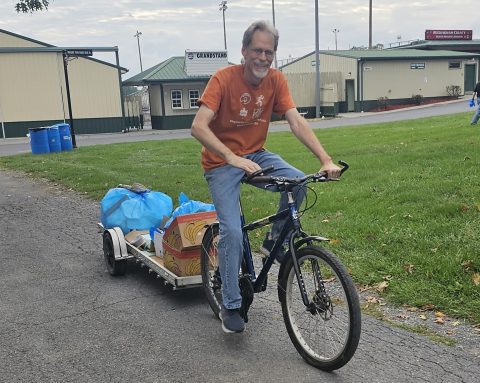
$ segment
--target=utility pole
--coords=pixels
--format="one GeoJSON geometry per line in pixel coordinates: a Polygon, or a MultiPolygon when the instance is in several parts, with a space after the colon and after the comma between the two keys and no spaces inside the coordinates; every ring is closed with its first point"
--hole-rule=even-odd
{"type": "Polygon", "coordinates": [[[337,33],[340,32],[339,30],[335,28],[334,30],[333,28],[333,32],[335,35],[335,50],[339,49],[338,48],[337,43],[337,33]]]}
{"type": "Polygon", "coordinates": [[[140,72],[143,72],[142,61],[140,47],[139,38],[142,33],[137,30],[135,35],[132,37],[136,37],[137,39],[138,49],[140,65],[140,72]]]}
{"type": "Polygon", "coordinates": [[[227,9],[227,1],[221,1],[221,2],[219,5],[219,10],[222,11],[223,16],[223,20],[224,38],[224,45],[226,51],[227,49],[226,33],[225,20],[225,12],[227,9]]]}
{"type": "Polygon", "coordinates": [[[372,49],[372,0],[369,0],[369,49],[372,49]]]}
{"type": "MultiPolygon", "coordinates": [[[[273,26],[276,27],[275,24],[275,13],[274,0],[272,0],[272,14],[273,26]]],[[[274,62],[274,64],[275,68],[278,68],[277,62],[277,58],[276,53],[275,51],[274,62]]]]}
{"type": "Polygon", "coordinates": [[[318,6],[318,0],[315,0],[315,56],[316,78],[315,90],[316,110],[316,118],[319,118],[321,113],[320,112],[320,74],[319,51],[319,29],[318,6]]]}

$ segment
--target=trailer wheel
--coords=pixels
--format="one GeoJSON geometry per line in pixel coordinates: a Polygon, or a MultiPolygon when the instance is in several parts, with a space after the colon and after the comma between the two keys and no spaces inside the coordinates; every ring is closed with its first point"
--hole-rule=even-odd
{"type": "Polygon", "coordinates": [[[120,276],[125,274],[127,265],[127,261],[125,259],[117,260],[115,258],[115,247],[119,247],[114,245],[111,233],[109,231],[105,230],[103,234],[103,244],[104,258],[107,269],[109,273],[113,276],[120,276]]]}

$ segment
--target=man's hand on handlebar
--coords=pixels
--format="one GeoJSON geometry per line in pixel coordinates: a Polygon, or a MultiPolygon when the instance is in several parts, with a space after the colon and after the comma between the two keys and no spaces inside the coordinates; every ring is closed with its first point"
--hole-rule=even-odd
{"type": "Polygon", "coordinates": [[[328,163],[323,165],[321,168],[319,173],[321,173],[326,174],[328,179],[334,179],[339,178],[342,172],[342,168],[331,162],[328,163]]]}

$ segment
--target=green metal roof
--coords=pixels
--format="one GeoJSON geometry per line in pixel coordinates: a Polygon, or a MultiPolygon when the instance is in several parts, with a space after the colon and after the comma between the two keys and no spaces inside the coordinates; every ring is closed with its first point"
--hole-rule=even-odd
{"type": "Polygon", "coordinates": [[[211,76],[188,76],[184,69],[184,56],[175,56],[164,61],[124,81],[123,80],[123,85],[138,85],[151,83],[170,82],[175,81],[179,82],[197,80],[208,80],[211,76]]]}

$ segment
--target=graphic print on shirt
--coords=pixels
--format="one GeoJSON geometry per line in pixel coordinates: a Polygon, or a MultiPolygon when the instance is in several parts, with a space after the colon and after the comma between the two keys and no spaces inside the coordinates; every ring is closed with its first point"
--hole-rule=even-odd
{"type": "MultiPolygon", "coordinates": [[[[264,95],[260,95],[256,97],[255,106],[253,110],[247,109],[248,104],[252,101],[252,96],[247,92],[240,95],[240,102],[243,106],[238,115],[244,119],[247,119],[251,112],[251,117],[252,121],[248,121],[247,125],[254,123],[258,122],[253,120],[258,120],[263,112],[265,108],[262,108],[265,97],[264,95]]],[[[241,122],[237,122],[238,125],[246,126],[246,120],[241,122]]]]}
{"type": "Polygon", "coordinates": [[[243,93],[240,98],[240,102],[244,105],[246,105],[250,103],[251,99],[251,95],[248,93],[243,93]]]}

